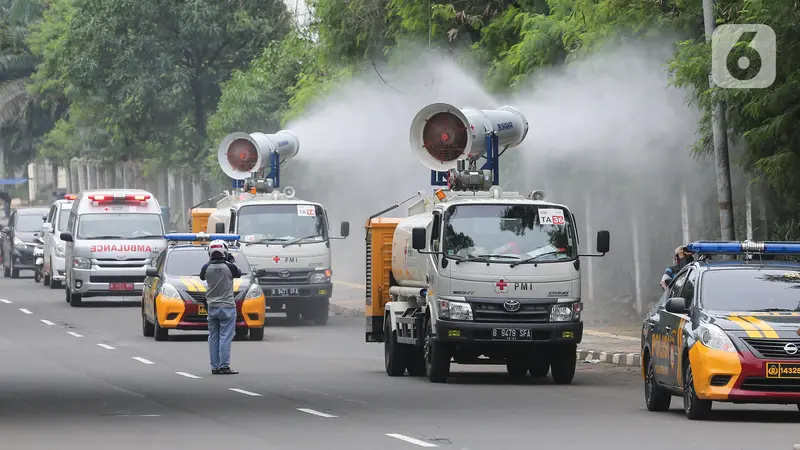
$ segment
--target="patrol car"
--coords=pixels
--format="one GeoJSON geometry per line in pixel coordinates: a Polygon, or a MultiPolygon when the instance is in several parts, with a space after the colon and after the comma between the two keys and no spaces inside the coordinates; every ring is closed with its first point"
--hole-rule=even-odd
{"type": "Polygon", "coordinates": [[[688,245],[689,250],[702,257],[683,268],[674,279],[658,303],[644,318],[641,342],[642,374],[645,387],[645,404],[650,411],[664,411],[669,408],[672,396],[682,396],[685,415],[692,420],[702,420],[710,415],[713,402],[776,404],[800,405],[800,268],[800,262],[772,260],[776,254],[800,255],[800,243],[768,242],[717,242],[699,241],[688,245]],[[739,259],[717,261],[715,255],[740,255],[739,259]]]}
{"type": "MultiPolygon", "coordinates": [[[[153,266],[146,269],[141,310],[143,335],[159,341],[168,340],[169,330],[208,330],[206,293],[208,284],[198,278],[202,267],[208,260],[207,246],[200,244],[216,240],[237,242],[240,236],[230,234],[174,233],[165,235],[168,244],[166,248],[157,258],[153,266]]],[[[237,308],[236,337],[243,338],[249,333],[250,340],[259,341],[263,339],[265,315],[265,297],[254,276],[253,270],[244,254],[234,245],[228,249],[242,273],[240,278],[234,279],[234,294],[237,308]]]]}

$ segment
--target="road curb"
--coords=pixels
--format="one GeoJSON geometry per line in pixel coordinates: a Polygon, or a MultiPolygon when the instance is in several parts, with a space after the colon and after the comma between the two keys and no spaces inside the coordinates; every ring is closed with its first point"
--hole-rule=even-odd
{"type": "MultiPolygon", "coordinates": [[[[598,363],[622,366],[639,367],[641,366],[639,353],[633,353],[591,349],[583,349],[579,348],[576,353],[577,359],[579,363],[598,363]]],[[[354,307],[331,303],[329,308],[334,315],[345,317],[364,317],[364,308],[354,307]]]]}

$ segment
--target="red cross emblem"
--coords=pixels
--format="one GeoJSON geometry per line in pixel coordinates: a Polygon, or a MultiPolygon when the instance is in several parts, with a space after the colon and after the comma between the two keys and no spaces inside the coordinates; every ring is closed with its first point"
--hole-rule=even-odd
{"type": "Polygon", "coordinates": [[[101,210],[104,212],[109,212],[112,210],[108,207],[105,207],[101,210]]]}
{"type": "Polygon", "coordinates": [[[276,255],[272,258],[275,264],[279,263],[280,259],[280,257],[276,255]]]}
{"type": "Polygon", "coordinates": [[[495,291],[498,293],[503,293],[503,294],[507,292],[507,288],[508,284],[504,279],[500,278],[496,281],[495,286],[495,291]]]}

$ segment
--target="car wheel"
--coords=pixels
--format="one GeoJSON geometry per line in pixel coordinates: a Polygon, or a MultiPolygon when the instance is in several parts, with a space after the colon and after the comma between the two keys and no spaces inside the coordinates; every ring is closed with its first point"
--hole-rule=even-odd
{"type": "Polygon", "coordinates": [[[710,414],[712,407],[712,401],[698,398],[695,390],[692,370],[688,358],[684,364],[685,370],[683,392],[684,410],[687,418],[691,420],[706,420],[710,414]]]}
{"type": "Polygon", "coordinates": [[[256,328],[251,328],[249,331],[249,340],[252,341],[262,341],[264,336],[264,330],[263,325],[262,327],[256,328]]]}
{"type": "Polygon", "coordinates": [[[142,318],[142,331],[144,337],[153,337],[155,329],[154,324],[150,322],[146,317],[145,312],[143,307],[141,312],[142,318]]]}
{"type": "Polygon", "coordinates": [[[16,269],[15,267],[13,258],[11,258],[10,261],[10,268],[11,278],[14,279],[18,279],[19,277],[19,269],[16,269]]]}
{"type": "Polygon", "coordinates": [[[655,375],[654,363],[651,357],[648,354],[646,364],[645,389],[645,398],[646,406],[649,411],[666,411],[669,409],[671,401],[671,394],[656,384],[655,375]]]}

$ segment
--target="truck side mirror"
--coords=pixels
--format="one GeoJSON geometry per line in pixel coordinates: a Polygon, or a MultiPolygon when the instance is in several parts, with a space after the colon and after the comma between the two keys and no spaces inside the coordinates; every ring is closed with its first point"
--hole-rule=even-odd
{"type": "Polygon", "coordinates": [[[158,274],[158,269],[155,267],[150,266],[152,267],[146,267],[146,276],[151,277],[156,277],[158,274]]]}
{"type": "Polygon", "coordinates": [[[416,250],[421,250],[425,249],[426,245],[426,228],[422,227],[416,227],[412,229],[412,248],[416,250]]]}
{"type": "Polygon", "coordinates": [[[262,268],[263,269],[257,269],[255,275],[256,273],[256,277],[261,278],[265,277],[267,276],[267,272],[266,270],[262,268]]]}
{"type": "Polygon", "coordinates": [[[669,298],[665,306],[665,308],[668,312],[676,314],[683,314],[687,312],[686,300],[682,297],[672,297],[674,298],[669,298]]]}
{"type": "Polygon", "coordinates": [[[349,234],[349,222],[345,221],[344,220],[341,224],[340,231],[340,235],[343,237],[347,237],[349,234]]]}
{"type": "Polygon", "coordinates": [[[65,242],[74,242],[74,240],[72,234],[68,232],[62,232],[60,235],[60,239],[65,242]]]}
{"type": "Polygon", "coordinates": [[[225,232],[225,227],[224,223],[216,223],[215,226],[215,233],[222,234],[226,233],[225,232]]]}
{"type": "Polygon", "coordinates": [[[599,253],[605,253],[609,252],[610,244],[610,235],[609,231],[605,230],[600,230],[597,233],[596,243],[597,241],[596,250],[599,253]]]}

